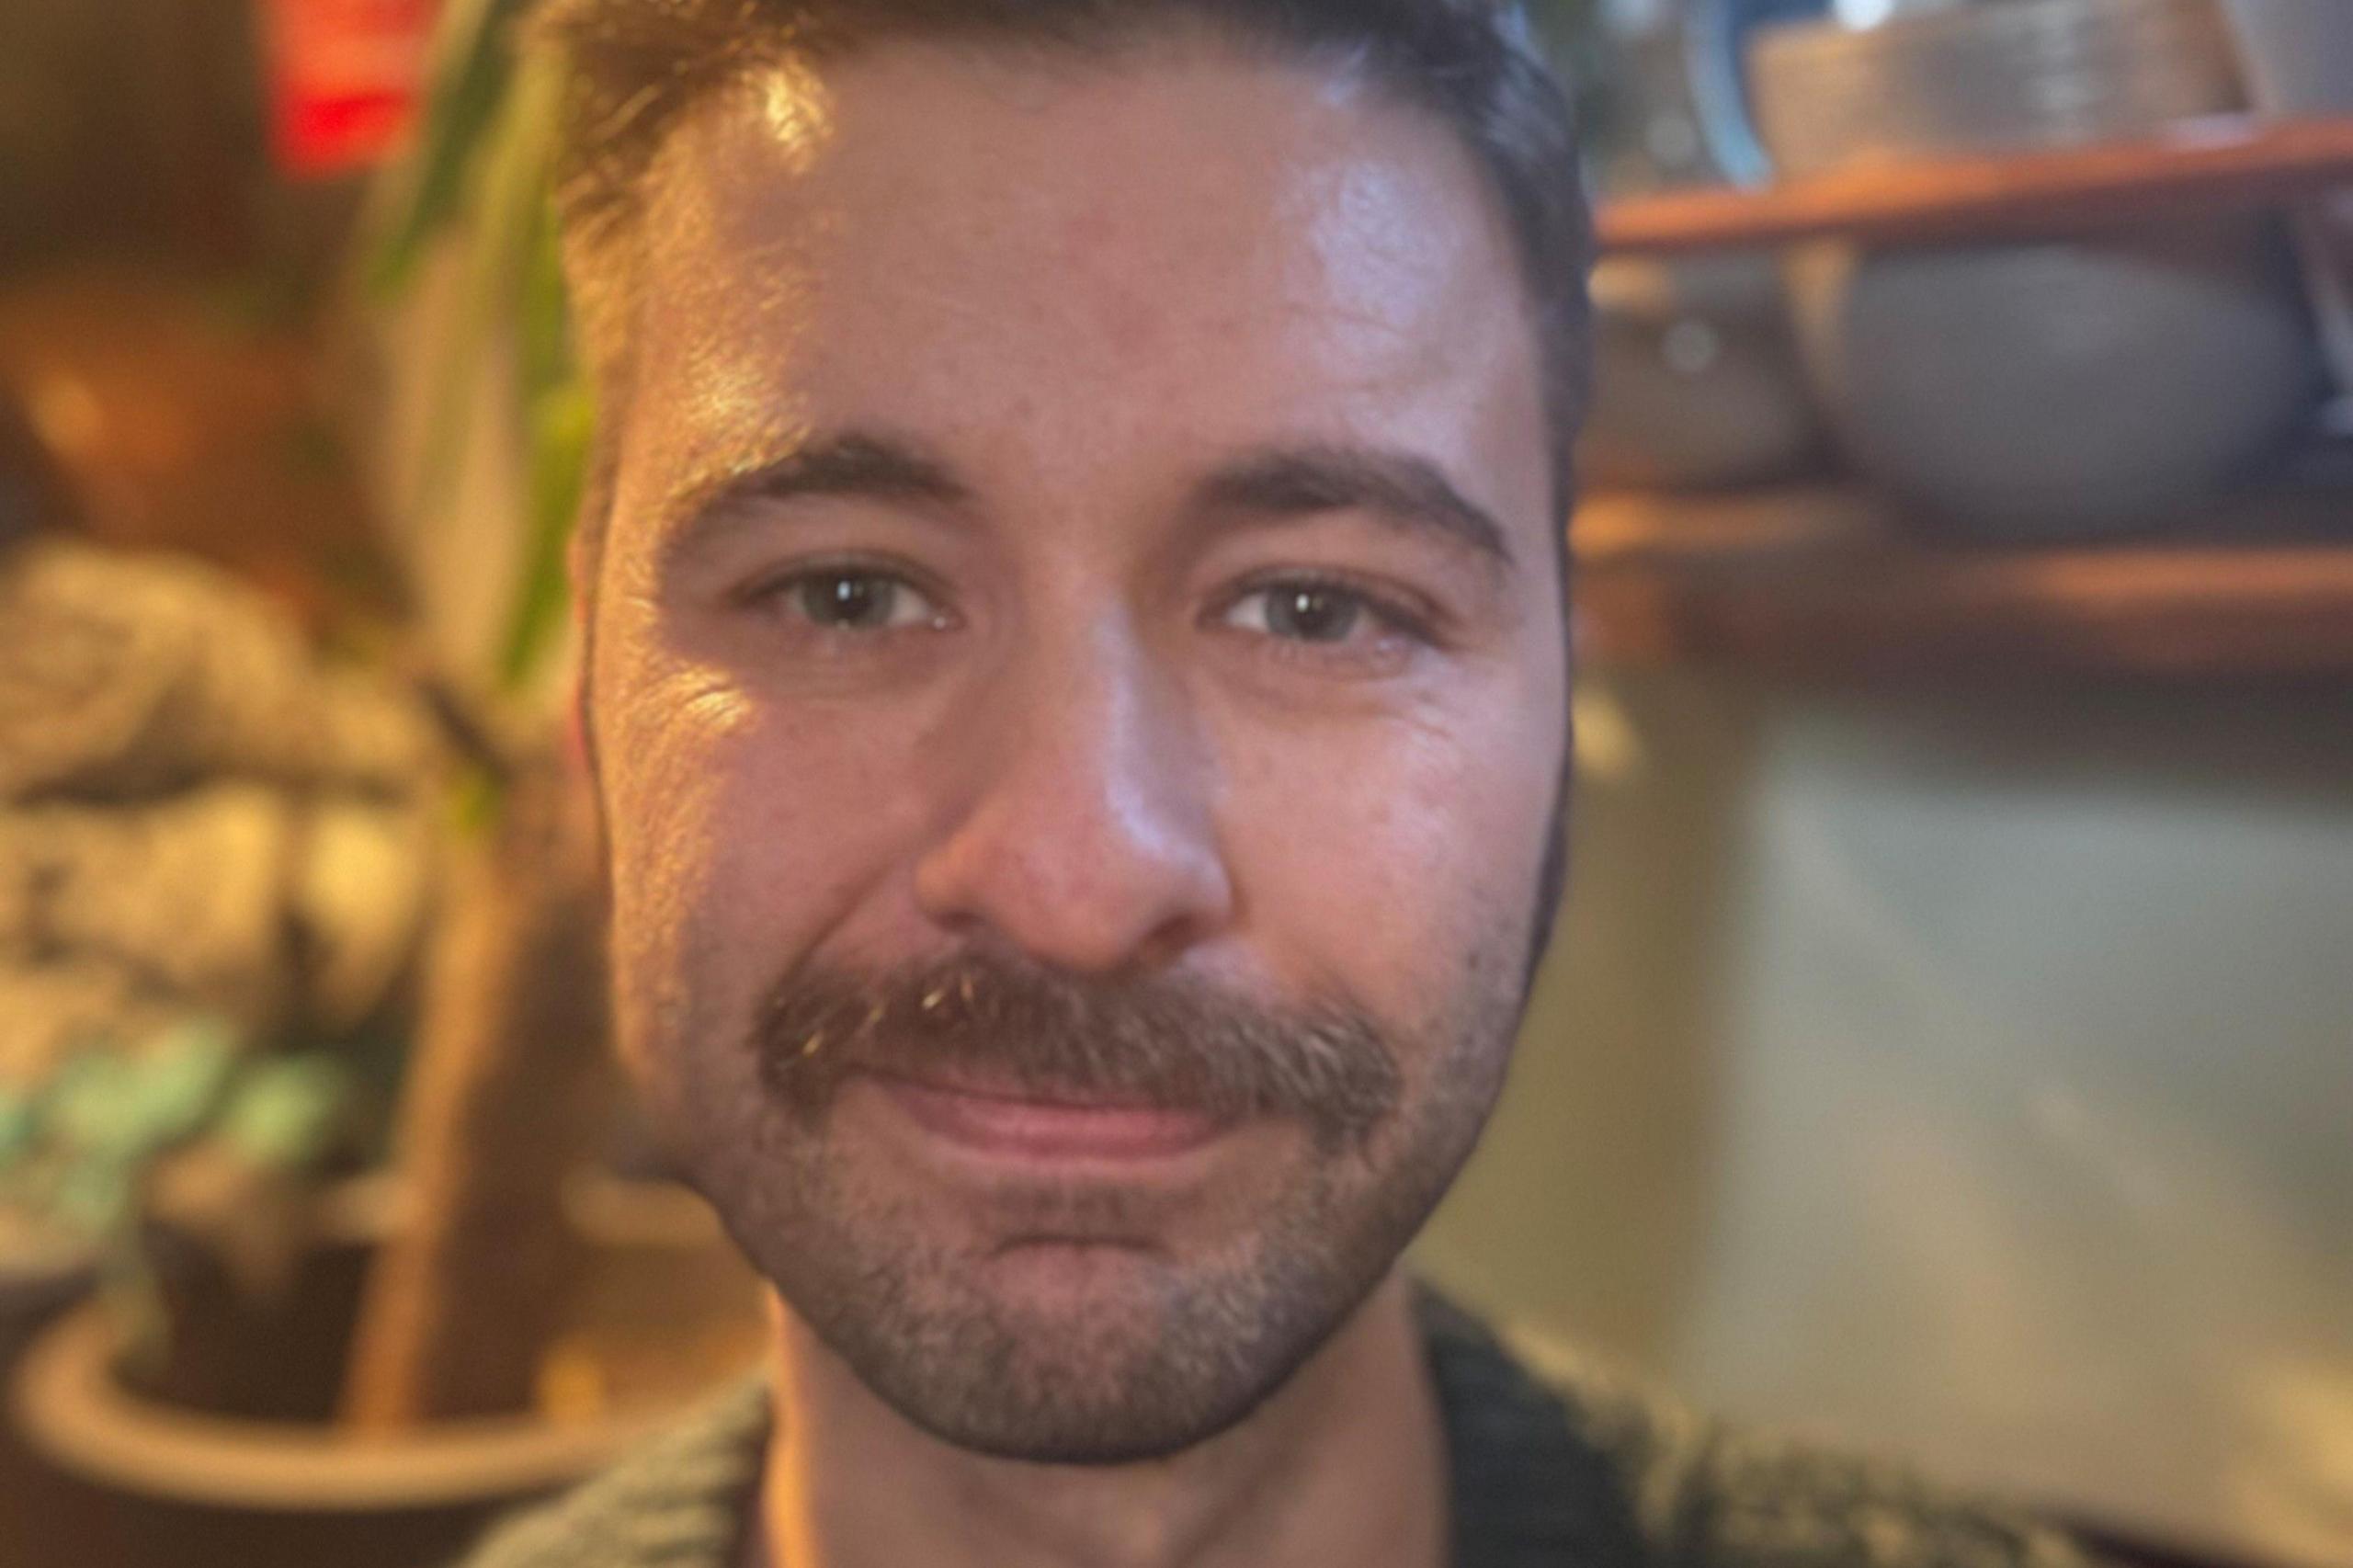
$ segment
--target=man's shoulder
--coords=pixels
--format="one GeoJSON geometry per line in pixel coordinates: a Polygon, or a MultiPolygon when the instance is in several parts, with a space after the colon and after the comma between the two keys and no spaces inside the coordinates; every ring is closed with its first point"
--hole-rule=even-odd
{"type": "Polygon", "coordinates": [[[511,1517],[494,1528],[462,1562],[462,1568],[728,1568],[737,1545],[744,1508],[756,1480],[769,1420],[766,1380],[755,1378],[731,1389],[679,1425],[642,1445],[595,1477],[552,1502],[511,1517]]]}
{"type": "Polygon", "coordinates": [[[1457,1314],[1453,1331],[1474,1335],[1492,1360],[1486,1379],[1521,1379],[1556,1411],[1551,1486],[1555,1494],[1576,1500],[1574,1518],[1563,1508],[1562,1551],[1549,1556],[1527,1551],[1492,1555],[1495,1562],[1578,1562],[1649,1568],[2089,1568],[2087,1558],[2060,1533],[2001,1508],[1961,1497],[1893,1464],[1837,1454],[1782,1436],[1698,1415],[1583,1357],[1518,1335],[1494,1335],[1457,1314]]]}

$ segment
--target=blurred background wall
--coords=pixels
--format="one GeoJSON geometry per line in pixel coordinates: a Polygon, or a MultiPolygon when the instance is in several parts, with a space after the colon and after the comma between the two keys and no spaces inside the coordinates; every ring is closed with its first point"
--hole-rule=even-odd
{"type": "Polygon", "coordinates": [[[1844,697],[1678,676],[1588,681],[1574,887],[1504,1113],[1422,1254],[1436,1276],[1541,1336],[1597,1346],[1712,1407],[1909,1453],[1945,1475],[2139,1531],[2263,1559],[2328,1565],[2353,1549],[2353,732],[2339,693],[2217,696],[2031,687],[1844,697]]]}

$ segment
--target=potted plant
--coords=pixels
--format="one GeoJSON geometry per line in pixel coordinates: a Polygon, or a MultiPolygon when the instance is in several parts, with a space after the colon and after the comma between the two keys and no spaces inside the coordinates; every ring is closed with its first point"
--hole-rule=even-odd
{"type": "MultiPolygon", "coordinates": [[[[256,1282],[293,1252],[302,1195],[334,1168],[364,1156],[369,1079],[380,1075],[431,903],[430,727],[387,683],[316,664],[289,615],[227,574],[179,558],[120,552],[54,531],[17,540],[0,562],[0,1269],[7,1276],[7,1334],[19,1344],[55,1310],[94,1286],[128,1366],[188,1366],[165,1302],[198,1238],[256,1282]]],[[[36,1546],[68,1516],[67,1492],[11,1443],[0,1456],[1,1561],[69,1561],[36,1546]]],[[[51,1543],[92,1562],[79,1534],[51,1543]]]]}
{"type": "Polygon", "coordinates": [[[40,1340],[17,1379],[19,1425],[82,1483],[107,1493],[107,1540],[74,1542],[77,1563],[211,1553],[243,1563],[425,1564],[449,1555],[493,1511],[576,1478],[755,1358],[763,1334],[756,1284],[696,1199],[597,1176],[614,1104],[603,1042],[598,886],[584,798],[557,721],[564,548],[587,438],[586,399],[570,361],[544,176],[551,85],[513,56],[514,0],[459,0],[446,8],[425,133],[379,194],[360,280],[371,312],[435,306],[409,321],[417,417],[388,419],[416,437],[378,455],[427,616],[415,640],[434,711],[458,761],[436,790],[438,915],[391,1132],[391,1180],[300,1189],[277,1247],[240,1241],[216,1161],[194,1161],[174,1187],[205,1222],[175,1227],[203,1238],[154,1293],[149,1318],[199,1358],[142,1363],[119,1318],[76,1314],[40,1340]],[[494,551],[456,574],[503,581],[491,616],[436,618],[430,535],[435,519],[460,509],[494,551]],[[484,469],[515,473],[516,505],[485,508],[463,487],[484,469]],[[513,394],[479,419],[483,386],[513,394]],[[481,526],[503,509],[513,528],[481,526]]]}

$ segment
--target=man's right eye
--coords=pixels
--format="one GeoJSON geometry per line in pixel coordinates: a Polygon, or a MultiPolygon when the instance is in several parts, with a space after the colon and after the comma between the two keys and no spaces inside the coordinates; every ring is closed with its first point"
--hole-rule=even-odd
{"type": "Polygon", "coordinates": [[[926,596],[903,578],[882,572],[859,568],[837,568],[801,573],[776,585],[770,592],[790,611],[822,631],[876,632],[911,627],[939,627],[946,619],[926,596]]]}

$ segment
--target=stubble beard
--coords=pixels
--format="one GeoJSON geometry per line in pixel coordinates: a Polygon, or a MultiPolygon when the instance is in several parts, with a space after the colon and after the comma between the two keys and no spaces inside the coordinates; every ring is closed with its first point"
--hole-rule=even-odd
{"type": "Polygon", "coordinates": [[[1473,963],[1462,994],[1412,1036],[1398,1036],[1346,1006],[1294,1012],[1156,982],[1095,983],[968,954],[954,962],[873,976],[798,973],[778,986],[746,1042],[754,1094],[738,1072],[684,1108],[694,1135],[684,1162],[745,1253],[802,1323],[880,1399],[916,1427],[966,1450],[1036,1462],[1100,1466],[1168,1457],[1236,1426],[1295,1373],[1376,1289],[1466,1161],[1498,1093],[1525,993],[1507,963],[1473,963]],[[945,1055],[1044,1090],[1097,1090],[1165,1108],[1296,1128],[1280,1169],[1250,1173],[1247,1203],[1202,1247],[1163,1246],[1171,1199],[1119,1186],[1012,1185],[984,1194],[985,1226],[943,1229],[933,1194],[877,1173],[878,1152],[836,1136],[835,1096],[865,1069],[945,1055]],[[1041,1247],[1059,1247],[1060,1287],[1043,1296],[999,1287],[1041,1247]],[[837,1035],[807,1051],[811,1019],[878,1018],[865,1037],[837,1035]],[[957,998],[902,1025],[942,989],[957,998]]]}

